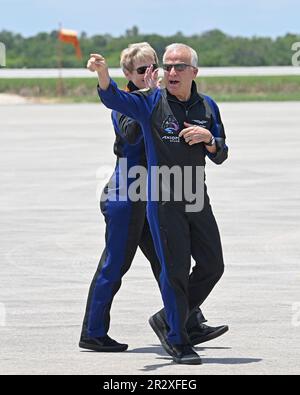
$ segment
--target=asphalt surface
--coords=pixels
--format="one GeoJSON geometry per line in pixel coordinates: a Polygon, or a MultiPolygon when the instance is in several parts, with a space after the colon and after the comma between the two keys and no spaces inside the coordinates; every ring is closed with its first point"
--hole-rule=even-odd
{"type": "Polygon", "coordinates": [[[104,223],[98,208],[99,191],[113,169],[114,159],[112,152],[113,136],[109,112],[101,105],[0,105],[0,210],[1,214],[0,233],[0,374],[196,374],[300,374],[300,368],[300,228],[300,180],[300,102],[290,103],[228,103],[220,105],[223,116],[230,148],[230,159],[220,167],[210,162],[207,167],[208,188],[222,237],[226,267],[225,275],[202,308],[211,325],[227,323],[231,330],[222,337],[196,348],[204,361],[202,366],[176,366],[165,353],[147,322],[149,317],[161,307],[160,295],[147,262],[139,252],[114,302],[110,335],[120,341],[129,343],[129,350],[121,354],[103,354],[80,351],[77,346],[88,289],[104,244],[104,223]]]}

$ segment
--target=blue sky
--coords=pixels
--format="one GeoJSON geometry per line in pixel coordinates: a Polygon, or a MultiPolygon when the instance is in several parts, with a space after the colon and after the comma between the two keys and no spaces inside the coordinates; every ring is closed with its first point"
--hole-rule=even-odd
{"type": "Polygon", "coordinates": [[[86,1],[66,0],[0,0],[0,30],[10,30],[28,36],[33,35],[38,32],[55,30],[60,22],[67,28],[86,32],[90,35],[107,33],[117,36],[124,33],[127,28],[137,25],[142,33],[157,33],[163,35],[170,35],[180,30],[186,35],[203,32],[211,29],[218,28],[231,35],[251,36],[255,35],[275,37],[289,32],[300,33],[300,4],[299,0],[209,0],[105,0],[90,0],[86,1]]]}

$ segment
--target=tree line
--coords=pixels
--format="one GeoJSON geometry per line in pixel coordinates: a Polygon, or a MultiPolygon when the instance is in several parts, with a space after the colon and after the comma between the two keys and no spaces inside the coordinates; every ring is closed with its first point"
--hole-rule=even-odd
{"type": "MultiPolygon", "coordinates": [[[[146,41],[150,43],[157,52],[161,60],[166,45],[176,42],[184,43],[194,48],[199,53],[199,64],[204,67],[233,66],[276,66],[291,65],[291,60],[293,53],[291,48],[294,42],[300,42],[300,35],[289,33],[284,36],[275,38],[254,36],[250,38],[228,35],[217,29],[186,37],[182,32],[178,32],[174,35],[166,37],[155,34],[141,34],[137,26],[133,26],[120,37],[114,37],[109,34],[88,36],[84,31],[79,36],[83,57],[82,61],[75,58],[74,49],[71,45],[61,44],[62,58],[62,66],[68,68],[76,68],[85,66],[86,60],[91,52],[99,52],[106,57],[111,67],[119,67],[119,60],[120,52],[131,43],[146,41]]],[[[55,68],[58,64],[58,58],[59,46],[57,38],[57,31],[39,33],[32,37],[25,38],[19,34],[2,30],[0,34],[0,39],[6,46],[7,68],[55,68]]]]}

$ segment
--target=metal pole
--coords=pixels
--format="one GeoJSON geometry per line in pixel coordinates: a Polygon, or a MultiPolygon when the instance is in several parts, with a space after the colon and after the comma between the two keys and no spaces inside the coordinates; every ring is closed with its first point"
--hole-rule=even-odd
{"type": "MultiPolygon", "coordinates": [[[[63,97],[64,89],[62,75],[62,63],[63,53],[62,42],[57,38],[57,61],[58,71],[57,90],[57,96],[61,97],[62,95],[63,97]]],[[[60,23],[59,22],[59,26],[58,35],[62,28],[62,24],[60,23]]]]}

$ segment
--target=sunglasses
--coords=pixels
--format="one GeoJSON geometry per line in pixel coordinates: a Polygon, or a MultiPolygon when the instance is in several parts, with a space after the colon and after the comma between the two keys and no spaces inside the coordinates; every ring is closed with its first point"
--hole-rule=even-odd
{"type": "Polygon", "coordinates": [[[170,72],[174,66],[175,71],[181,72],[186,70],[186,68],[191,67],[195,68],[194,66],[183,63],[180,63],[176,64],[163,64],[163,70],[170,72]]]}
{"type": "MultiPolygon", "coordinates": [[[[136,70],[137,74],[141,75],[145,74],[146,70],[151,66],[140,66],[142,67],[138,67],[136,70]]],[[[153,68],[153,71],[157,69],[158,69],[158,64],[152,64],[153,68]]]]}

